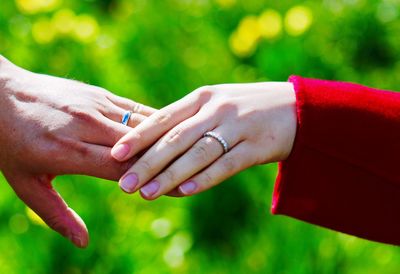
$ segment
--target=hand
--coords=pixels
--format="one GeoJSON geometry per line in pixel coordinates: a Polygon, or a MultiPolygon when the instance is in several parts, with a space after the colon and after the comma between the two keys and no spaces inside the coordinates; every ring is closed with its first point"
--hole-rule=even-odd
{"type": "Polygon", "coordinates": [[[292,84],[284,82],[273,82],[269,83],[239,84],[228,84],[204,87],[197,90],[180,100],[156,112],[122,138],[114,147],[112,151],[113,157],[120,161],[125,161],[151,145],[152,146],[124,175],[120,180],[120,186],[126,193],[132,193],[140,189],[141,195],[146,199],[152,200],[164,194],[175,196],[191,195],[205,190],[217,184],[242,170],[254,165],[284,160],[290,155],[296,132],[296,121],[295,92],[292,84]],[[224,138],[231,148],[225,155],[222,146],[215,138],[202,138],[203,134],[209,131],[213,131],[224,138]]]}
{"type": "Polygon", "coordinates": [[[138,110],[132,115],[129,126],[135,126],[154,110],[112,94],[106,90],[74,81],[43,75],[35,74],[15,66],[0,56],[0,169],[18,196],[52,228],[68,238],[77,246],[82,247],[88,245],[88,233],[85,225],[78,215],[68,207],[61,197],[52,187],[51,182],[56,175],[67,174],[84,174],[114,180],[119,178],[133,162],[118,163],[110,156],[111,146],[130,129],[120,123],[122,115],[128,110],[138,110]]]}

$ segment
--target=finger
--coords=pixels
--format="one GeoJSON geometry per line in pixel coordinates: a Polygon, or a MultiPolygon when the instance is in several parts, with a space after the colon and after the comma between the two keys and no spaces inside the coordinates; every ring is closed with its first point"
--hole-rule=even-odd
{"type": "Polygon", "coordinates": [[[124,161],[154,143],[165,133],[183,121],[196,114],[199,110],[201,106],[207,99],[207,93],[201,93],[204,95],[189,95],[178,101],[158,111],[152,115],[142,123],[132,130],[119,141],[114,147],[112,151],[112,156],[119,161],[124,161]]]}
{"type": "Polygon", "coordinates": [[[132,164],[136,159],[134,158],[130,159],[130,161],[121,163],[115,160],[111,155],[111,148],[109,147],[101,146],[93,144],[86,144],[85,146],[87,150],[85,157],[83,157],[79,164],[75,164],[75,169],[72,174],[78,173],[79,174],[116,181],[121,177],[132,164]]]}
{"type": "Polygon", "coordinates": [[[214,117],[209,117],[208,113],[201,112],[181,123],[166,134],[143,155],[126,173],[120,180],[120,186],[122,190],[128,193],[133,193],[164,169],[176,158],[184,152],[186,151],[201,138],[204,132],[208,131],[210,127],[214,129],[216,122],[214,117]]]}
{"type": "Polygon", "coordinates": [[[63,154],[61,151],[60,155],[55,156],[54,163],[51,167],[51,172],[55,174],[76,174],[85,175],[116,181],[120,178],[133,163],[137,159],[133,158],[126,162],[117,162],[111,155],[111,149],[110,147],[93,144],[84,143],[83,141],[78,143],[67,143],[63,145],[64,149],[63,154]]]}
{"type": "Polygon", "coordinates": [[[53,188],[51,184],[52,177],[43,175],[38,177],[17,175],[18,176],[7,178],[10,184],[20,199],[35,212],[39,215],[48,226],[70,240],[75,246],[82,248],[87,246],[89,241],[89,237],[87,229],[82,219],[70,208],[68,206],[62,198],[53,188]]]}
{"type": "Polygon", "coordinates": [[[184,195],[180,192],[178,188],[176,188],[172,190],[166,194],[165,194],[166,196],[180,198],[186,196],[184,195]]]}
{"type": "Polygon", "coordinates": [[[109,100],[116,105],[127,111],[131,111],[134,113],[140,114],[146,116],[146,117],[151,115],[155,112],[157,111],[157,110],[151,107],[133,101],[127,98],[122,97],[112,94],[108,96],[107,95],[108,101],[109,100]]]}
{"type": "MultiPolygon", "coordinates": [[[[175,188],[181,183],[193,176],[211,164],[224,154],[224,149],[221,143],[214,138],[210,137],[206,137],[201,139],[183,155],[151,181],[140,190],[142,196],[146,199],[155,199],[162,195],[167,193],[175,188]]],[[[241,134],[237,132],[238,128],[228,125],[224,125],[212,131],[220,136],[224,136],[224,140],[233,147],[241,140],[241,134]]]]}
{"type": "Polygon", "coordinates": [[[102,115],[98,114],[94,120],[79,126],[78,131],[80,140],[87,143],[91,143],[99,145],[107,146],[112,147],[118,140],[129,132],[132,128],[126,126],[121,123],[116,122],[102,115]]]}
{"type": "Polygon", "coordinates": [[[179,192],[186,196],[195,194],[206,190],[218,184],[237,173],[255,164],[256,160],[254,156],[256,153],[251,146],[244,142],[241,142],[229,152],[225,154],[210,166],[182,184],[178,188],[179,192]]]}
{"type": "MultiPolygon", "coordinates": [[[[125,114],[127,111],[120,107],[112,104],[110,104],[106,109],[102,110],[102,114],[109,119],[115,122],[120,124],[122,123],[122,119],[125,114]]],[[[135,127],[147,118],[147,116],[141,114],[135,113],[132,112],[128,121],[128,126],[133,128],[134,127],[135,127]]],[[[116,143],[114,142],[113,146],[116,143]]]]}

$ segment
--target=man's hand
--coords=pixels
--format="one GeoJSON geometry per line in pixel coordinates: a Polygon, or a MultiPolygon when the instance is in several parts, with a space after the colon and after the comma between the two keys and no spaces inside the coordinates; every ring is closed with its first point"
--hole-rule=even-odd
{"type": "Polygon", "coordinates": [[[130,119],[129,126],[134,127],[154,111],[153,109],[114,95],[103,89],[78,82],[34,73],[18,68],[0,55],[0,169],[18,196],[52,228],[69,239],[78,247],[85,247],[88,243],[88,233],[85,225],[79,216],[69,207],[52,187],[51,181],[56,175],[67,174],[83,174],[113,180],[118,179],[127,169],[133,161],[120,163],[111,158],[110,147],[130,129],[120,123],[122,115],[127,111],[134,111],[130,119]]]}

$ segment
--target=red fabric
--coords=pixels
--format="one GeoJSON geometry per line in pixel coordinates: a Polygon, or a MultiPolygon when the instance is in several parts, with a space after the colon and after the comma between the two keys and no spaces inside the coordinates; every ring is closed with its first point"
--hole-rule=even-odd
{"type": "Polygon", "coordinates": [[[297,100],[298,126],[294,147],[288,159],[279,164],[279,171],[273,196],[272,213],[287,215],[311,223],[367,239],[391,244],[400,245],[400,93],[374,89],[355,84],[302,78],[294,75],[288,80],[294,83],[297,100]]]}

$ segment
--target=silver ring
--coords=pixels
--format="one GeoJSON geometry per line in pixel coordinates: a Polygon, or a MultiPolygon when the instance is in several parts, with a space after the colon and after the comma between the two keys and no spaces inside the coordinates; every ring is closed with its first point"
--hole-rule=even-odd
{"type": "Polygon", "coordinates": [[[121,123],[126,126],[127,126],[131,116],[133,112],[131,111],[126,111],[122,117],[121,123]]]}
{"type": "Polygon", "coordinates": [[[210,137],[218,141],[221,145],[223,147],[224,153],[227,153],[229,150],[229,146],[225,139],[217,133],[213,131],[209,131],[205,133],[204,132],[203,137],[210,137]]]}

